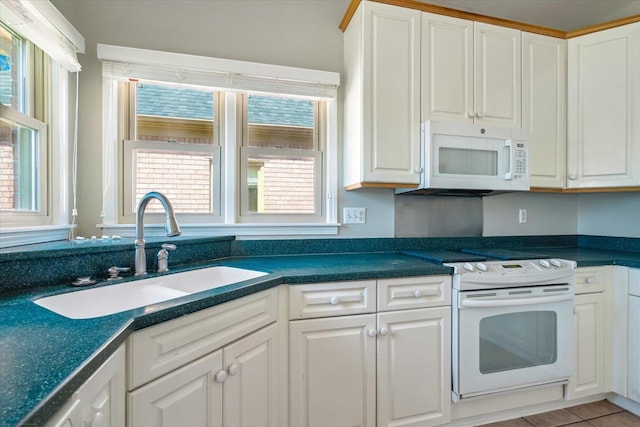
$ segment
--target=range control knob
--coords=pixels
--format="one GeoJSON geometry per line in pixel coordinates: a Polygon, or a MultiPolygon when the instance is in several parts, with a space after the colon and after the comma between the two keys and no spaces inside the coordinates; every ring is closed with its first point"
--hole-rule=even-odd
{"type": "Polygon", "coordinates": [[[560,267],[562,266],[562,262],[560,260],[556,259],[550,259],[550,263],[554,266],[556,267],[560,267]]]}
{"type": "Polygon", "coordinates": [[[477,262],[479,263],[476,263],[476,267],[480,270],[486,272],[488,270],[487,265],[481,262],[477,262]]]}
{"type": "Polygon", "coordinates": [[[550,264],[548,260],[541,259],[540,261],[539,259],[539,264],[545,268],[550,268],[551,265],[550,264]]]}
{"type": "Polygon", "coordinates": [[[468,262],[464,264],[463,267],[466,270],[472,272],[476,269],[474,267],[470,262],[469,264],[468,262]]]}

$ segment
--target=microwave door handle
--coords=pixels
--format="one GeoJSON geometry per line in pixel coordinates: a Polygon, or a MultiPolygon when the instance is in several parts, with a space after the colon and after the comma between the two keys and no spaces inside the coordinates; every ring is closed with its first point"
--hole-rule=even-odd
{"type": "Polygon", "coordinates": [[[509,151],[509,170],[505,173],[504,178],[506,180],[511,180],[512,178],[512,172],[514,169],[515,158],[514,157],[514,151],[512,147],[512,139],[506,139],[505,142],[505,147],[508,147],[509,151]]]}
{"type": "Polygon", "coordinates": [[[568,293],[570,294],[557,295],[545,297],[522,298],[508,299],[482,300],[464,299],[461,303],[461,307],[472,308],[506,307],[549,303],[573,300],[573,293],[568,293]]]}

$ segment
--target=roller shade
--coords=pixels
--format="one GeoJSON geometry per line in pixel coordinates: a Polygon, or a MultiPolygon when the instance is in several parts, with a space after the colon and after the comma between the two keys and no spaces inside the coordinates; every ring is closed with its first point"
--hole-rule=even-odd
{"type": "Polygon", "coordinates": [[[189,85],[203,86],[226,90],[248,92],[271,93],[315,99],[336,99],[340,78],[339,73],[215,58],[99,44],[97,49],[98,57],[103,63],[103,76],[118,79],[127,80],[131,79],[150,80],[189,85]]]}
{"type": "Polygon", "coordinates": [[[84,53],[85,47],[85,39],[48,0],[1,0],[0,5],[0,19],[12,29],[35,44],[41,49],[55,62],[71,72],[80,71],[81,67],[77,57],[77,53],[84,53]]]}

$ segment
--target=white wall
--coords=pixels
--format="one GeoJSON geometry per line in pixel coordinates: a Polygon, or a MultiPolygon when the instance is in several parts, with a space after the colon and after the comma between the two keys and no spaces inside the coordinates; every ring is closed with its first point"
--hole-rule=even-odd
{"type": "MultiPolygon", "coordinates": [[[[52,2],[86,38],[86,54],[78,56],[82,65],[80,95],[79,153],[78,186],[79,234],[86,236],[100,233],[95,226],[102,222],[100,215],[102,206],[101,145],[101,64],[96,55],[96,47],[98,43],[290,66],[338,72],[342,72],[343,53],[342,34],[338,27],[350,0],[309,0],[301,1],[279,0],[164,0],[160,1],[138,0],[112,0],[104,1],[52,0],[52,2]]],[[[393,191],[386,189],[339,193],[340,206],[366,207],[367,211],[367,224],[341,227],[340,237],[393,237],[393,191]]],[[[342,148],[340,144],[340,165],[342,165],[342,148]]],[[[342,189],[342,176],[338,183],[342,189]]]]}
{"type": "Polygon", "coordinates": [[[579,194],[578,199],[578,220],[577,226],[578,234],[640,238],[640,192],[631,192],[629,193],[607,193],[579,194]]]}

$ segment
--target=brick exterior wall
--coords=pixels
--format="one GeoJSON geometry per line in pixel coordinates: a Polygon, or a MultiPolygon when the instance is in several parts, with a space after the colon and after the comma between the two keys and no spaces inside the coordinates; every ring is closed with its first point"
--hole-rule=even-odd
{"type": "Polygon", "coordinates": [[[264,187],[263,204],[265,213],[314,213],[314,161],[310,159],[269,159],[264,161],[263,170],[264,187]]]}
{"type": "Polygon", "coordinates": [[[13,150],[11,145],[0,144],[0,210],[10,210],[14,208],[14,167],[13,150]]]}
{"type": "MultiPolygon", "coordinates": [[[[202,213],[209,213],[211,209],[211,196],[210,192],[211,180],[211,155],[202,153],[192,153],[186,154],[158,152],[143,150],[136,150],[136,201],[149,191],[158,191],[168,196],[177,212],[202,213]]],[[[161,205],[156,201],[152,201],[146,210],[150,212],[163,212],[161,205]]]]}

